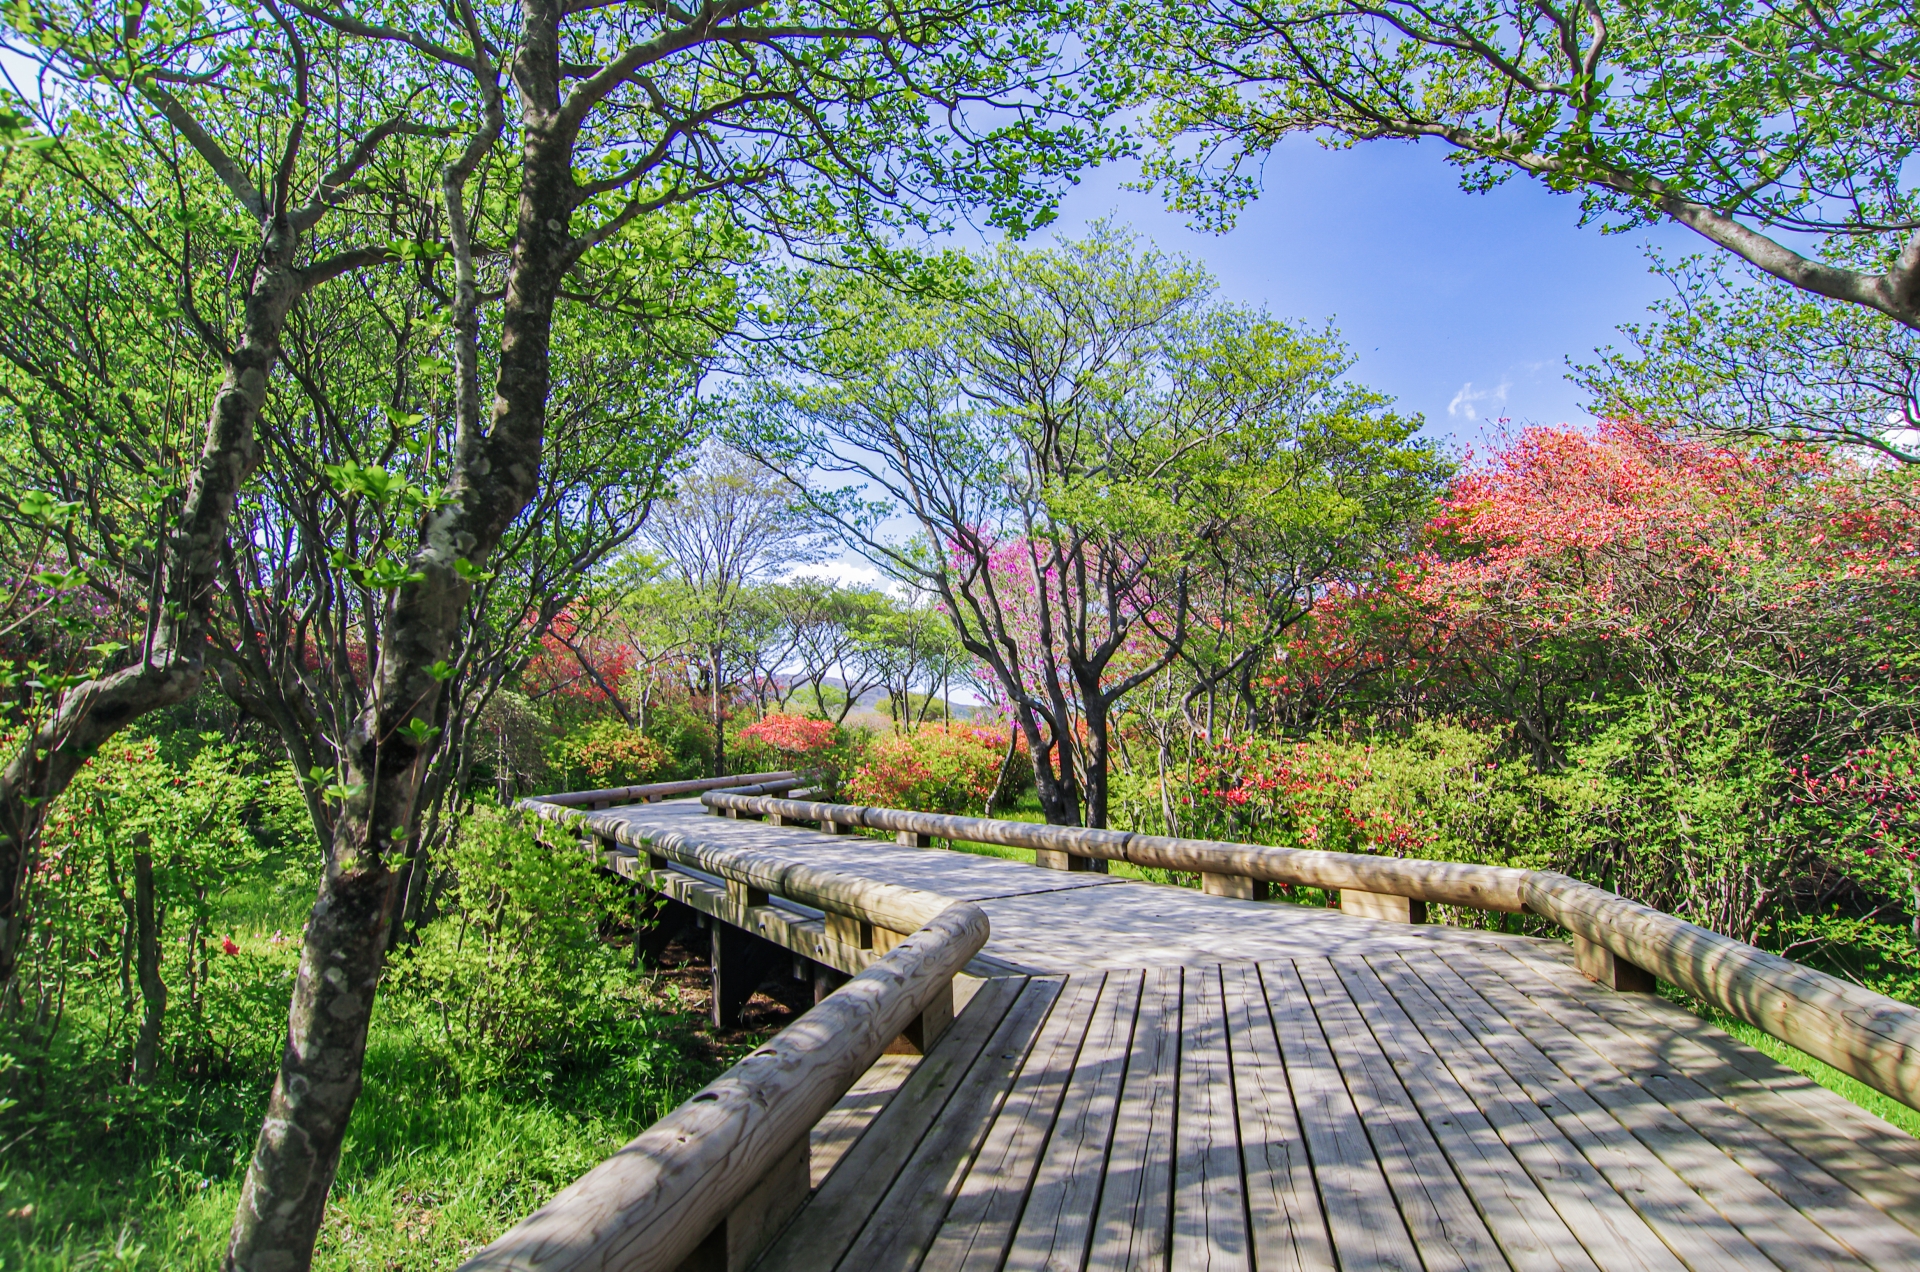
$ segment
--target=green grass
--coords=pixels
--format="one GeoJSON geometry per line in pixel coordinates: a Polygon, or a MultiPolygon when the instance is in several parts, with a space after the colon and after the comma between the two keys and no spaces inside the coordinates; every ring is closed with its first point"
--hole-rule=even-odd
{"type": "MultiPolygon", "coordinates": [[[[666,986],[636,987],[630,1015],[567,1063],[530,1070],[506,1081],[464,1088],[426,1025],[384,1009],[376,1018],[365,1070],[366,1085],[353,1117],[313,1266],[329,1270],[450,1268],[654,1122],[758,1039],[707,1037],[666,986]]],[[[215,1082],[170,1075],[151,1091],[136,1091],[109,1077],[75,1077],[41,1107],[0,1116],[0,1270],[212,1268],[222,1254],[271,1078],[270,1070],[215,1082]]]]}

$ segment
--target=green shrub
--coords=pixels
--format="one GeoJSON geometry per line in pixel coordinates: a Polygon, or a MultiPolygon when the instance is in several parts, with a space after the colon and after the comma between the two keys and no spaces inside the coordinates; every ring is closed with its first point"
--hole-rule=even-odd
{"type": "Polygon", "coordinates": [[[467,1083],[505,1076],[568,1059],[582,1038],[605,1036],[611,1018],[620,1014],[629,977],[622,954],[600,939],[601,924],[632,905],[629,895],[584,853],[543,845],[514,814],[483,807],[466,818],[449,856],[454,875],[446,913],[425,927],[416,945],[394,955],[387,980],[396,1008],[421,1013],[437,1025],[446,1060],[467,1083]]]}

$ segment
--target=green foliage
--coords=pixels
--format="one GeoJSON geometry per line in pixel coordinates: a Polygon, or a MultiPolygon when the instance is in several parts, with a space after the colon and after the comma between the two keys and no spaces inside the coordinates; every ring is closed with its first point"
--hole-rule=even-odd
{"type": "MultiPolygon", "coordinates": [[[[291,858],[313,861],[300,830],[305,814],[288,774],[215,734],[125,736],[86,762],[73,785],[49,816],[34,885],[36,926],[22,953],[20,990],[27,1004],[6,1047],[47,1061],[12,1076],[26,1084],[8,1094],[20,1100],[23,1117],[96,1096],[124,1076],[143,1004],[134,961],[136,852],[151,857],[161,979],[168,993],[161,1054],[177,1069],[221,1075],[270,1063],[278,1053],[291,959],[284,950],[242,950],[231,941],[237,932],[221,900],[235,889],[254,885],[291,858]]],[[[312,867],[294,871],[303,886],[312,886],[312,867]]]]}
{"type": "Polygon", "coordinates": [[[1917,115],[1912,91],[1916,30],[1905,6],[1878,2],[1833,6],[1608,2],[1489,5],[1470,0],[1388,0],[1376,5],[1321,4],[1314,0],[1131,0],[1104,11],[1098,38],[1111,78],[1150,107],[1148,173],[1179,206],[1218,226],[1255,194],[1264,158],[1290,134],[1317,135],[1341,146],[1374,139],[1440,140],[1470,189],[1485,190],[1518,173],[1582,198],[1585,217],[1615,231],[1668,217],[1805,290],[1885,312],[1911,327],[1920,323],[1912,297],[1895,292],[1910,278],[1915,192],[1902,176],[1917,115]]]}
{"type": "Polygon", "coordinates": [[[582,1039],[603,1036],[621,999],[621,986],[631,978],[623,957],[600,938],[600,924],[631,909],[631,895],[584,854],[542,844],[516,815],[483,807],[465,819],[447,860],[456,878],[446,897],[447,913],[425,928],[416,945],[394,955],[386,983],[398,1008],[434,1021],[445,1061],[464,1083],[482,1082],[572,1062],[582,1039]]]}

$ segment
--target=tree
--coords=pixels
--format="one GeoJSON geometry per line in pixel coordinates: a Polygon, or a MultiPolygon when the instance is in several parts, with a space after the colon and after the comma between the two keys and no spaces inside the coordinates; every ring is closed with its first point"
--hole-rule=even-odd
{"type": "Polygon", "coordinates": [[[1149,178],[1163,184],[1175,203],[1218,225],[1256,191],[1258,163],[1288,134],[1315,134],[1334,146],[1375,139],[1437,139],[1448,145],[1469,189],[1486,189],[1517,172],[1583,197],[1584,216],[1614,230],[1666,217],[1793,287],[1920,327],[1920,205],[1902,170],[1912,145],[1919,36],[1904,5],[1768,0],[1739,4],[1560,2],[1487,4],[1423,0],[1153,0],[1114,9],[1103,42],[1110,68],[1152,111],[1149,178]]]}
{"type": "MultiPolygon", "coordinates": [[[[363,709],[381,636],[391,620],[406,531],[430,503],[427,491],[446,464],[454,433],[443,395],[445,326],[433,318],[448,289],[443,260],[422,260],[399,277],[337,290],[296,316],[285,339],[289,386],[271,397],[262,429],[263,463],[236,516],[243,531],[229,547],[225,593],[213,626],[223,686],[235,701],[278,731],[300,784],[320,844],[332,837],[348,729],[363,709]]],[[[565,610],[592,570],[634,536],[698,417],[684,408],[713,342],[708,326],[676,334],[665,312],[644,337],[589,306],[575,306],[556,321],[552,404],[554,459],[543,467],[534,498],[503,537],[484,576],[476,578],[443,668],[440,705],[420,779],[421,818],[406,844],[392,926],[418,921],[431,899],[438,856],[464,789],[476,723],[494,693],[525,664],[534,641],[566,638],[565,610]]],[[[671,284],[704,299],[708,319],[724,314],[725,295],[702,294],[681,274],[671,284]]],[[[697,232],[664,220],[646,229],[675,236],[697,232]]],[[[427,216],[421,237],[438,238],[439,218],[427,216]]],[[[636,276],[633,287],[661,287],[636,276]]]]}
{"type": "Polygon", "coordinates": [[[1638,419],[1672,426],[1708,440],[1769,438],[1866,448],[1898,463],[1920,463],[1920,338],[1913,330],[1873,311],[1823,300],[1774,281],[1731,276],[1723,263],[1691,260],[1657,266],[1675,286],[1675,296],[1655,303],[1653,322],[1622,327],[1632,347],[1608,350],[1575,373],[1601,418],[1638,419]]]}
{"type": "Polygon", "coordinates": [[[768,590],[789,638],[791,670],[787,682],[790,693],[805,684],[817,715],[841,726],[866,691],[880,686],[878,670],[866,654],[865,632],[890,607],[889,597],[876,589],[843,587],[830,581],[802,576],[768,590]],[[839,678],[839,701],[828,704],[826,680],[839,678]]]}
{"type": "Polygon", "coordinates": [[[259,459],[256,434],[288,319],[304,296],[346,274],[396,259],[401,232],[396,141],[429,139],[441,130],[409,80],[271,10],[195,9],[178,14],[77,4],[21,5],[7,11],[9,50],[41,70],[42,98],[0,112],[18,194],[8,222],[18,266],[5,277],[7,401],[41,449],[100,450],[104,465],[83,458],[72,467],[87,487],[123,461],[141,476],[131,489],[92,491],[99,520],[90,544],[70,543],[71,566],[143,614],[139,637],[91,674],[60,684],[35,710],[25,742],[0,774],[0,1002],[10,986],[31,863],[43,818],[88,755],[130,721],[195,694],[204,679],[206,639],[234,502],[259,459]],[[180,411],[190,402],[206,413],[197,459],[183,482],[173,482],[180,411]],[[288,94],[227,93],[225,80],[260,76],[288,86],[288,94]],[[196,363],[218,386],[206,394],[179,373],[196,363]],[[104,308],[98,291],[114,276],[126,287],[104,308]]]}
{"type": "Polygon", "coordinates": [[[440,487],[424,501],[411,547],[392,554],[402,567],[361,710],[345,732],[338,810],[292,1002],[289,1042],[250,1167],[225,1262],[229,1269],[307,1266],[352,1109],[395,898],[398,857],[416,827],[421,770],[438,733],[444,675],[471,591],[536,493],[546,452],[556,312],[585,298],[649,323],[649,297],[623,307],[633,258],[625,232],[639,221],[697,204],[736,230],[736,259],[754,251],[762,235],[798,254],[825,240],[873,244],[886,222],[926,224],[945,210],[991,205],[990,220],[1017,230],[1046,211],[1049,181],[1102,145],[1078,126],[1047,119],[1062,98],[1048,78],[1057,12],[1022,0],[880,10],[839,2],[790,11],[748,3],[682,10],[622,2],[569,8],[555,0],[386,12],[316,0],[290,0],[303,15],[430,80],[466,124],[464,144],[439,184],[454,284],[448,305],[453,439],[440,487]],[[476,171],[497,144],[514,154],[509,215],[498,238],[478,237],[476,171]],[[483,416],[481,334],[486,333],[493,392],[483,416]]]}
{"type": "Polygon", "coordinates": [[[1202,581],[1221,564],[1247,575],[1221,583],[1297,610],[1328,580],[1320,572],[1284,596],[1252,577],[1272,564],[1261,546],[1298,533],[1366,549],[1423,506],[1439,468],[1427,448],[1407,441],[1417,425],[1386,413],[1384,399],[1336,383],[1346,363],[1336,344],[1264,316],[1210,304],[1211,282],[1190,264],[1134,250],[1130,241],[1102,227],[1092,238],[1042,253],[1003,247],[960,275],[950,300],[909,301],[892,292],[858,288],[831,300],[833,319],[799,371],[760,388],[755,451],[798,483],[807,469],[850,479],[837,488],[816,477],[809,496],[852,548],[937,597],[968,654],[985,665],[1026,740],[1041,804],[1050,823],[1105,825],[1115,706],[1187,649],[1202,581]],[[886,534],[887,516],[910,516],[920,536],[904,542],[886,534]]]}
{"type": "Polygon", "coordinates": [[[817,559],[816,537],[793,488],[743,456],[717,446],[708,447],[646,529],[646,536],[690,595],[689,613],[703,653],[704,684],[715,738],[714,775],[725,773],[725,699],[741,675],[759,670],[760,641],[754,628],[767,625],[768,616],[752,589],[790,567],[817,559]]]}

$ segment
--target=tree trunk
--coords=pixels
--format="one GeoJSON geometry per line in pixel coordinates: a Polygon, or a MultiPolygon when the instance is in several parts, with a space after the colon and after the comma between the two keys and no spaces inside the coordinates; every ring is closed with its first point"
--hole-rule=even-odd
{"type": "Polygon", "coordinates": [[[1010,724],[1007,748],[997,771],[993,787],[989,794],[983,813],[985,818],[992,818],[995,810],[1005,798],[1007,781],[1010,775],[1017,750],[1018,729],[1010,724]]]}
{"type": "Polygon", "coordinates": [[[180,513],[158,546],[158,584],[140,657],[135,664],[67,691],[48,720],[25,741],[0,776],[0,1012],[13,1000],[17,945],[29,918],[27,890],[44,817],[88,757],[123,727],[151,711],[182,702],[198,690],[204,678],[204,653],[212,594],[237,493],[259,460],[255,432],[288,313],[305,288],[305,280],[292,266],[300,236],[283,214],[264,226],[259,253],[243,309],[242,340],[225,358],[223,380],[212,404],[202,450],[180,513]]]}
{"type": "Polygon", "coordinates": [[[160,926],[157,915],[152,858],[144,834],[137,837],[133,861],[136,961],[136,973],[142,1001],[142,1015],[133,1055],[133,1082],[138,1085],[149,1084],[156,1075],[159,1046],[166,1003],[166,988],[160,974],[160,926]]]}
{"type": "Polygon", "coordinates": [[[716,646],[710,649],[709,660],[711,721],[714,734],[713,778],[726,775],[726,744],[724,732],[724,718],[721,695],[721,671],[722,663],[720,649],[716,646]]]}
{"type": "Polygon", "coordinates": [[[1088,734],[1086,746],[1082,750],[1085,771],[1084,802],[1086,827],[1104,829],[1108,826],[1108,798],[1110,755],[1109,719],[1105,703],[1094,697],[1083,697],[1088,734]]]}
{"type": "Polygon", "coordinates": [[[571,172],[576,125],[559,106],[559,6],[551,0],[527,0],[513,70],[522,112],[522,178],[500,322],[499,366],[488,427],[478,419],[478,303],[471,251],[465,240],[464,184],[492,144],[484,129],[442,179],[460,289],[454,306],[458,436],[447,499],[423,519],[420,545],[408,563],[416,579],[398,589],[391,620],[382,634],[369,703],[346,738],[347,789],[305,939],[290,1012],[287,1044],[243,1189],[224,1265],[228,1272],[294,1272],[309,1267],[345,1132],[361,1086],[361,1066],[396,897],[392,857],[416,831],[418,789],[432,737],[420,734],[437,717],[442,684],[432,671],[451,649],[464,614],[470,583],[538,487],[548,392],[553,308],[574,251],[568,228],[579,195],[571,172]]]}

